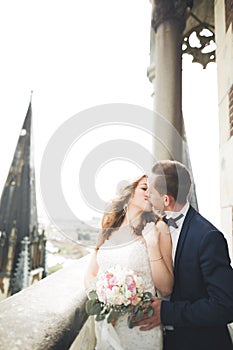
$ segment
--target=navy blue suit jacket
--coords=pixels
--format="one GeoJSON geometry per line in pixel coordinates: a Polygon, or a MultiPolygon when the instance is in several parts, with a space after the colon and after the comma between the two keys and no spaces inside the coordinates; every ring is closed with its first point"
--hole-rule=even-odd
{"type": "Polygon", "coordinates": [[[176,338],[173,349],[183,350],[190,349],[200,350],[201,349],[209,350],[218,349],[232,349],[232,345],[230,345],[230,338],[227,329],[227,323],[233,322],[233,270],[230,265],[230,260],[228,250],[227,243],[222,233],[194,209],[190,207],[183,224],[176,251],[174,266],[174,271],[175,281],[173,290],[170,301],[163,301],[161,307],[161,320],[163,325],[173,325],[175,329],[176,338]]]}

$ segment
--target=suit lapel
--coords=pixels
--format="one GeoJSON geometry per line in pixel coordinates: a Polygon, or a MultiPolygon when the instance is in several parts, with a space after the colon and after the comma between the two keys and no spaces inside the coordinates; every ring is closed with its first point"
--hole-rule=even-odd
{"type": "Polygon", "coordinates": [[[190,207],[186,215],[182,228],[180,233],[178,242],[175,255],[174,267],[174,271],[177,268],[181,252],[182,252],[183,245],[190,225],[190,222],[193,217],[195,213],[195,211],[190,205],[190,207]]]}

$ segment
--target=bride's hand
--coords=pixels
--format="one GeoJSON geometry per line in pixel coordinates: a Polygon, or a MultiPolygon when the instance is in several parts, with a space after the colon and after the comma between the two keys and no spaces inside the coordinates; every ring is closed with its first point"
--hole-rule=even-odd
{"type": "Polygon", "coordinates": [[[157,228],[155,224],[153,224],[153,226],[149,229],[145,229],[142,233],[144,239],[146,243],[147,247],[153,247],[159,244],[160,231],[157,228]]]}

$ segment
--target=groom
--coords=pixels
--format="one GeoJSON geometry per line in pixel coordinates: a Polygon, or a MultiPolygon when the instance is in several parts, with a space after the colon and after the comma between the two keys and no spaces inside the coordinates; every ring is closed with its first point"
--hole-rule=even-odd
{"type": "Polygon", "coordinates": [[[141,325],[141,330],[146,331],[162,323],[165,329],[164,334],[164,350],[229,350],[233,348],[229,334],[227,324],[233,321],[233,271],[230,265],[230,260],[226,241],[222,233],[189,205],[187,198],[191,185],[190,174],[184,165],[176,161],[160,161],[155,164],[152,170],[153,174],[150,189],[150,200],[154,208],[166,212],[167,216],[175,219],[175,223],[170,220],[168,222],[171,234],[173,246],[173,256],[175,281],[173,291],[170,300],[153,299],[152,305],[154,309],[154,315],[150,318],[145,316],[143,320],[134,325],[141,325]]]}

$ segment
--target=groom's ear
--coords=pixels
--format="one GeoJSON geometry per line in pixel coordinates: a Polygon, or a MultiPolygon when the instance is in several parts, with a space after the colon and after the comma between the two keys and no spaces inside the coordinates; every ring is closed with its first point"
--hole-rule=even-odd
{"type": "Polygon", "coordinates": [[[169,195],[165,194],[167,195],[164,195],[164,204],[166,207],[171,206],[171,205],[174,201],[173,197],[169,195]]]}
{"type": "Polygon", "coordinates": [[[167,206],[169,205],[170,199],[169,201],[169,196],[168,195],[164,195],[164,205],[167,206]]]}

